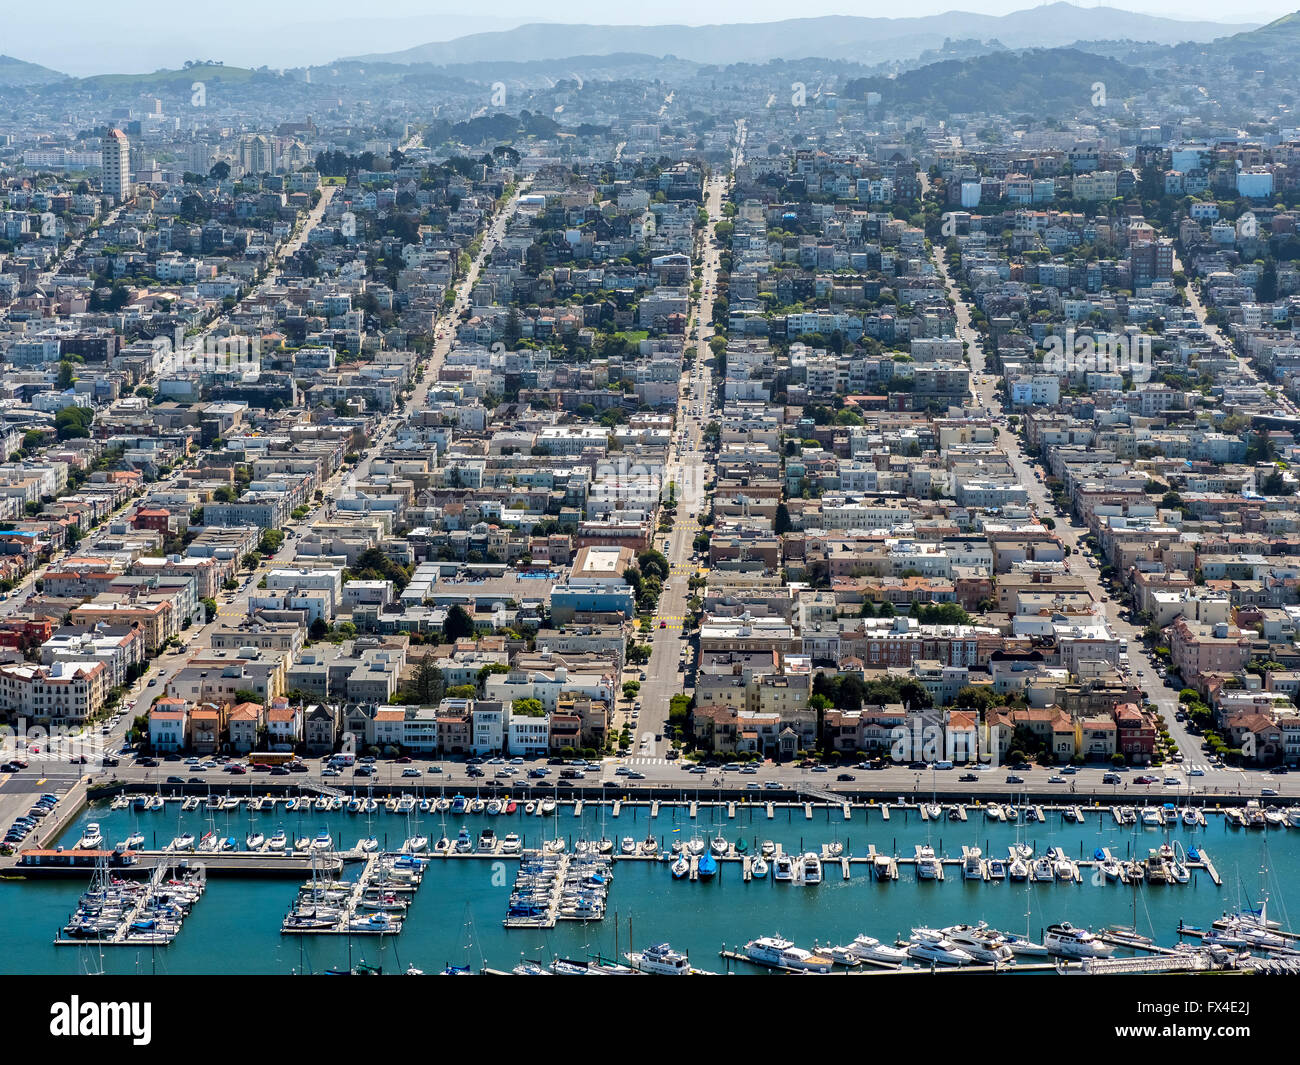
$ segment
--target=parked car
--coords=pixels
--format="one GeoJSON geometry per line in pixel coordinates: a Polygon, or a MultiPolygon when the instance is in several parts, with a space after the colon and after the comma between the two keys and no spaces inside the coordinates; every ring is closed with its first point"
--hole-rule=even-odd
{"type": "Polygon", "coordinates": [[[842,773],[837,775],[837,781],[852,782],[856,780],[855,775],[848,773],[842,773]]]}

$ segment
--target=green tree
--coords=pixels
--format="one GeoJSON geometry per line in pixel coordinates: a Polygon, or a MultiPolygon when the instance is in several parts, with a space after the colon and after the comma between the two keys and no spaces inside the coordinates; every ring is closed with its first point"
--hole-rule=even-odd
{"type": "Polygon", "coordinates": [[[474,625],[472,617],[461,604],[453,604],[449,610],[443,625],[443,640],[449,643],[472,636],[474,632],[474,625]]]}

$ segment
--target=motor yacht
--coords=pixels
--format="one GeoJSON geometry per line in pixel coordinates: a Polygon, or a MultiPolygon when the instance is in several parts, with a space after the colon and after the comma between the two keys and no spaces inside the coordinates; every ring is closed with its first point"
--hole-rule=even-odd
{"type": "Polygon", "coordinates": [[[661,943],[647,948],[640,952],[632,952],[625,955],[631,966],[641,972],[656,975],[690,975],[691,971],[688,955],[672,949],[668,943],[661,943]]]}
{"type": "Polygon", "coordinates": [[[519,854],[522,848],[520,837],[514,833],[509,833],[501,840],[500,851],[501,855],[508,855],[519,854]]]}
{"type": "Polygon", "coordinates": [[[103,843],[103,835],[99,822],[88,822],[76,846],[79,849],[99,849],[103,843]]]}
{"type": "Polygon", "coordinates": [[[759,938],[752,940],[745,945],[745,954],[750,960],[762,965],[819,973],[830,973],[833,968],[833,963],[829,958],[795,947],[793,943],[777,936],[759,938]]]}
{"type": "Polygon", "coordinates": [[[938,879],[942,871],[941,864],[935,855],[933,848],[929,844],[923,845],[917,844],[915,848],[915,865],[918,879],[929,880],[938,879]]]}
{"type": "Polygon", "coordinates": [[[820,857],[812,851],[805,853],[802,857],[798,874],[798,879],[806,885],[813,885],[820,884],[823,879],[823,867],[820,857]]]}
{"type": "Polygon", "coordinates": [[[1001,934],[989,928],[983,921],[976,925],[955,925],[942,929],[942,933],[958,947],[968,953],[978,962],[988,964],[1002,964],[1013,960],[1013,953],[1001,934]]]}
{"type": "Polygon", "coordinates": [[[908,951],[904,949],[884,944],[873,937],[864,934],[856,936],[849,947],[859,958],[870,961],[894,965],[900,965],[906,962],[909,956],[908,951]]]}
{"type": "Polygon", "coordinates": [[[988,875],[990,880],[1004,880],[1007,875],[1007,864],[1003,860],[995,858],[989,858],[986,864],[988,875]]]}
{"type": "Polygon", "coordinates": [[[1070,958],[1093,957],[1107,957],[1113,953],[1113,947],[1097,938],[1095,934],[1086,930],[1076,928],[1068,922],[1062,922],[1048,927],[1044,934],[1044,944],[1049,954],[1070,958]]]}
{"type": "Polygon", "coordinates": [[[795,874],[794,867],[794,858],[784,853],[775,858],[773,870],[773,880],[780,882],[792,882],[795,874]]]}
{"type": "Polygon", "coordinates": [[[963,864],[963,878],[969,880],[984,880],[985,866],[980,848],[974,847],[968,849],[963,864]]]}
{"type": "Polygon", "coordinates": [[[958,946],[940,932],[932,929],[919,928],[913,930],[907,950],[908,955],[917,960],[933,962],[940,964],[961,966],[973,964],[975,960],[971,954],[958,946]]]}

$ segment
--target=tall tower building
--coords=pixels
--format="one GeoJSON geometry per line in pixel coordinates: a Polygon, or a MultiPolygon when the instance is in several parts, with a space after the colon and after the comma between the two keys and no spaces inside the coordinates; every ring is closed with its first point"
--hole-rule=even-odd
{"type": "Polygon", "coordinates": [[[113,128],[105,137],[102,152],[103,185],[104,193],[116,204],[121,204],[131,196],[131,174],[130,143],[126,135],[119,129],[113,128]]]}

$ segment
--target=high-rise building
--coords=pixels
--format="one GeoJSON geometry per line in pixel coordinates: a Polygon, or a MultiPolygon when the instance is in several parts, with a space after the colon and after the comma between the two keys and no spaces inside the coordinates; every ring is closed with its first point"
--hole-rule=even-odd
{"type": "Polygon", "coordinates": [[[126,135],[119,129],[114,128],[110,130],[104,140],[102,152],[103,191],[116,205],[125,202],[131,195],[131,172],[130,143],[126,135]]]}

